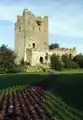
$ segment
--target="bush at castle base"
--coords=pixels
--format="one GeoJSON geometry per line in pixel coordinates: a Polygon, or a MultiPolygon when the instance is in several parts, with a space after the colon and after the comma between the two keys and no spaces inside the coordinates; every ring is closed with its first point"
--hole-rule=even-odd
{"type": "Polygon", "coordinates": [[[39,64],[41,65],[32,66],[27,69],[27,72],[54,72],[54,70],[50,69],[49,66],[43,65],[45,64],[39,64]]]}
{"type": "Polygon", "coordinates": [[[55,54],[54,53],[51,57],[51,68],[55,70],[62,70],[63,66],[63,63],[61,61],[59,56],[55,54]]]}
{"type": "Polygon", "coordinates": [[[36,66],[32,66],[27,69],[27,72],[42,72],[44,70],[38,65],[36,66]]]}

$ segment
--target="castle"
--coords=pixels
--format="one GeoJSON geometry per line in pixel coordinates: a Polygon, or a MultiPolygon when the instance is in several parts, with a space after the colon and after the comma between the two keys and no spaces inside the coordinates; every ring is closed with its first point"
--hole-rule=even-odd
{"type": "Polygon", "coordinates": [[[23,14],[22,16],[17,16],[17,22],[15,24],[15,51],[17,55],[17,60],[15,60],[19,63],[20,60],[24,59],[24,61],[26,61],[32,65],[30,66],[34,66],[41,63],[50,63],[50,57],[52,54],[56,54],[62,56],[63,54],[67,54],[70,55],[70,54],[74,57],[76,54],[76,49],[75,47],[71,49],[65,48],[57,48],[53,50],[49,50],[48,41],[48,17],[46,16],[42,17],[38,16],[36,16],[31,12],[27,9],[24,9],[23,14]]]}

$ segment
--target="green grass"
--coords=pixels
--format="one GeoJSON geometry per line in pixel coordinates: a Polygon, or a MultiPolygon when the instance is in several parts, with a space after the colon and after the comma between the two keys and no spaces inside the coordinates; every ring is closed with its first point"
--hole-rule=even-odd
{"type": "Polygon", "coordinates": [[[45,72],[44,74],[44,72],[40,73],[42,72],[32,73],[28,73],[14,74],[10,74],[0,75],[0,87],[1,89],[14,86],[17,85],[23,85],[21,84],[30,85],[38,85],[42,87],[47,91],[51,92],[55,95],[60,98],[69,106],[73,109],[75,109],[79,111],[83,111],[83,72],[82,74],[83,69],[82,71],[81,69],[79,74],[76,70],[77,73],[73,72],[74,73],[69,73],[69,71],[65,72],[65,71],[64,69],[64,73],[63,73],[58,74],[50,75],[49,74],[45,72]]]}
{"type": "Polygon", "coordinates": [[[0,101],[4,95],[7,96],[9,95],[7,94],[12,94],[13,90],[15,94],[16,91],[22,90],[27,87],[29,86],[25,85],[16,85],[18,86],[9,87],[5,89],[0,89],[0,101]]]}
{"type": "Polygon", "coordinates": [[[19,73],[15,74],[1,74],[0,77],[0,87],[1,89],[14,86],[17,85],[28,84],[26,85],[34,84],[36,82],[42,81],[42,80],[47,78],[47,74],[49,73],[45,73],[41,72],[43,73],[23,73],[17,74],[19,73]]]}
{"type": "Polygon", "coordinates": [[[73,109],[65,104],[65,103],[58,98],[54,95],[51,93],[46,92],[45,95],[45,97],[43,101],[43,105],[42,103],[43,106],[50,115],[55,116],[61,119],[62,120],[82,120],[83,119],[83,115],[82,112],[77,111],[74,109],[73,109]]]}
{"type": "MultiPolygon", "coordinates": [[[[41,107],[43,108],[47,115],[49,112],[49,115],[55,117],[60,120],[83,120],[83,116],[82,112],[79,111],[74,109],[75,108],[72,108],[65,103],[63,103],[65,102],[61,100],[63,99],[61,99],[52,93],[50,92],[45,92],[44,95],[44,99],[43,99],[41,107]]],[[[12,94],[12,92],[16,93],[14,92],[22,90],[25,88],[26,90],[27,85],[17,85],[19,86],[8,87],[10,88],[2,89],[0,91],[0,98],[1,100],[4,95],[5,95],[5,97],[9,95],[7,94],[12,94]]]]}
{"type": "Polygon", "coordinates": [[[55,73],[60,74],[83,74],[83,69],[64,69],[61,71],[55,71],[55,73]]]}

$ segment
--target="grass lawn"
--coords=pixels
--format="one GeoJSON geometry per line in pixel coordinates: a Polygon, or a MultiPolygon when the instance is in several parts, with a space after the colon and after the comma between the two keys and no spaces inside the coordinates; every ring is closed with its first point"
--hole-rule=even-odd
{"type": "Polygon", "coordinates": [[[72,74],[83,73],[83,69],[64,69],[61,71],[55,71],[55,73],[60,74],[72,74]]]}
{"type": "Polygon", "coordinates": [[[1,89],[14,86],[15,85],[29,84],[29,85],[34,83],[37,82],[41,81],[47,78],[48,74],[47,72],[38,73],[40,72],[36,73],[20,73],[14,74],[16,73],[12,74],[0,74],[0,89],[1,89]]]}
{"type": "Polygon", "coordinates": [[[5,88],[10,87],[14,85],[20,85],[24,84],[33,85],[37,85],[42,87],[47,91],[49,91],[54,94],[61,99],[65,101],[66,104],[71,107],[77,109],[81,111],[83,111],[83,70],[66,70],[66,73],[65,70],[61,72],[56,72],[56,74],[40,73],[28,73],[24,74],[26,73],[20,74],[10,74],[0,75],[0,88],[5,88]]]}

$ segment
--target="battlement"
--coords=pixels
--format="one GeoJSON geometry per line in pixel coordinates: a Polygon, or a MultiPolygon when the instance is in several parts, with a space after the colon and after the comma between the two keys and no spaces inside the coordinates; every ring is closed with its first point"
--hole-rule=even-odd
{"type": "Polygon", "coordinates": [[[30,26],[31,20],[33,22],[33,26],[38,25],[39,26],[43,25],[43,27],[48,27],[48,16],[37,16],[32,13],[32,12],[25,8],[23,12],[22,17],[21,15],[17,15],[17,22],[15,23],[15,27],[17,25],[24,24],[25,21],[29,23],[30,26]],[[42,25],[42,23],[43,23],[43,24],[42,25]]]}
{"type": "Polygon", "coordinates": [[[59,55],[62,56],[64,54],[70,55],[70,54],[74,57],[76,54],[76,47],[72,47],[74,48],[56,48],[52,50],[49,50],[50,53],[54,53],[59,55]]]}
{"type": "Polygon", "coordinates": [[[31,15],[31,16],[35,17],[36,20],[45,20],[46,19],[47,21],[48,17],[49,16],[37,16],[32,13],[32,12],[25,8],[23,12],[23,16],[31,15]]]}
{"type": "Polygon", "coordinates": [[[52,51],[57,50],[64,51],[70,50],[68,51],[76,50],[76,47],[72,47],[74,48],[56,48],[52,50],[49,51],[52,51]]]}

